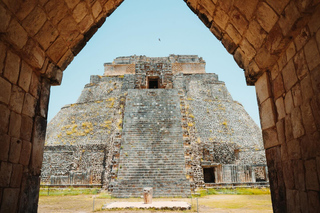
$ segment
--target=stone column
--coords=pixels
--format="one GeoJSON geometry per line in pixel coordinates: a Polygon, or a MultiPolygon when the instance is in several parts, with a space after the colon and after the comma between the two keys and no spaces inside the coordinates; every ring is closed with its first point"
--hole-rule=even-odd
{"type": "Polygon", "coordinates": [[[147,187],[143,189],[143,192],[144,204],[150,204],[152,203],[152,199],[153,189],[152,187],[147,187]]]}

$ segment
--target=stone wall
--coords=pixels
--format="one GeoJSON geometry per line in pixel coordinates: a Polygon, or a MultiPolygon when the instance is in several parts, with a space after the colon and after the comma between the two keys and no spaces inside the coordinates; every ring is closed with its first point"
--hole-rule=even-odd
{"type": "MultiPolygon", "coordinates": [[[[257,0],[234,1],[230,0],[184,0],[190,8],[222,43],[245,73],[248,84],[255,84],[260,108],[260,114],[269,169],[274,212],[290,212],[297,210],[304,212],[315,212],[320,208],[319,189],[320,176],[319,161],[319,101],[319,49],[320,43],[319,0],[287,0],[283,1],[257,0]]],[[[5,0],[0,2],[0,50],[0,79],[1,147],[1,175],[0,182],[1,212],[15,212],[19,211],[34,212],[37,208],[40,172],[45,135],[47,109],[50,86],[60,84],[63,71],[110,14],[121,4],[122,0],[69,1],[71,0],[33,1],[26,2],[5,0]]]]}

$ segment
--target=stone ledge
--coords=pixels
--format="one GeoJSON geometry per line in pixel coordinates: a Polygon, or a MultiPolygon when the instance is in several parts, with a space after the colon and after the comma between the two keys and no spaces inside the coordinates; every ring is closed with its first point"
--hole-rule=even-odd
{"type": "Polygon", "coordinates": [[[190,210],[192,205],[186,202],[176,201],[156,201],[158,202],[153,202],[150,204],[144,204],[144,202],[116,202],[104,205],[102,208],[103,210],[118,209],[134,209],[138,208],[139,209],[148,209],[175,210],[190,210]]]}

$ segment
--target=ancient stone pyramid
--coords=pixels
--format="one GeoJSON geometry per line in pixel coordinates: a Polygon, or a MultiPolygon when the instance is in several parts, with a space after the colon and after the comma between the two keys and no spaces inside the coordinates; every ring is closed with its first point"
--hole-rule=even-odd
{"type": "Polygon", "coordinates": [[[130,197],[141,196],[143,187],[153,187],[155,196],[189,196],[192,189],[209,184],[266,181],[265,157],[260,129],[245,111],[242,105],[231,98],[224,83],[218,80],[218,75],[211,73],[205,73],[205,62],[196,55],[171,55],[170,56],[153,58],[141,56],[117,57],[113,63],[105,63],[105,72],[103,76],[95,75],[85,87],[76,103],[63,107],[48,125],[42,172],[42,181],[46,183],[74,185],[97,185],[109,189],[116,197],[130,197]]]}

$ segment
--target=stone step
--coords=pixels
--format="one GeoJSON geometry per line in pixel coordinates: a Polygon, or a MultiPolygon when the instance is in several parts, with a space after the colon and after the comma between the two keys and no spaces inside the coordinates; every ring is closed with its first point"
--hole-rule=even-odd
{"type": "Polygon", "coordinates": [[[146,186],[150,186],[154,188],[155,195],[166,196],[186,196],[190,195],[190,184],[186,177],[183,141],[183,132],[181,126],[181,115],[177,90],[154,90],[150,97],[148,90],[129,90],[126,102],[127,109],[124,116],[120,155],[118,165],[116,184],[114,185],[112,195],[119,197],[128,197],[137,195],[141,196],[142,189],[146,186]]]}

